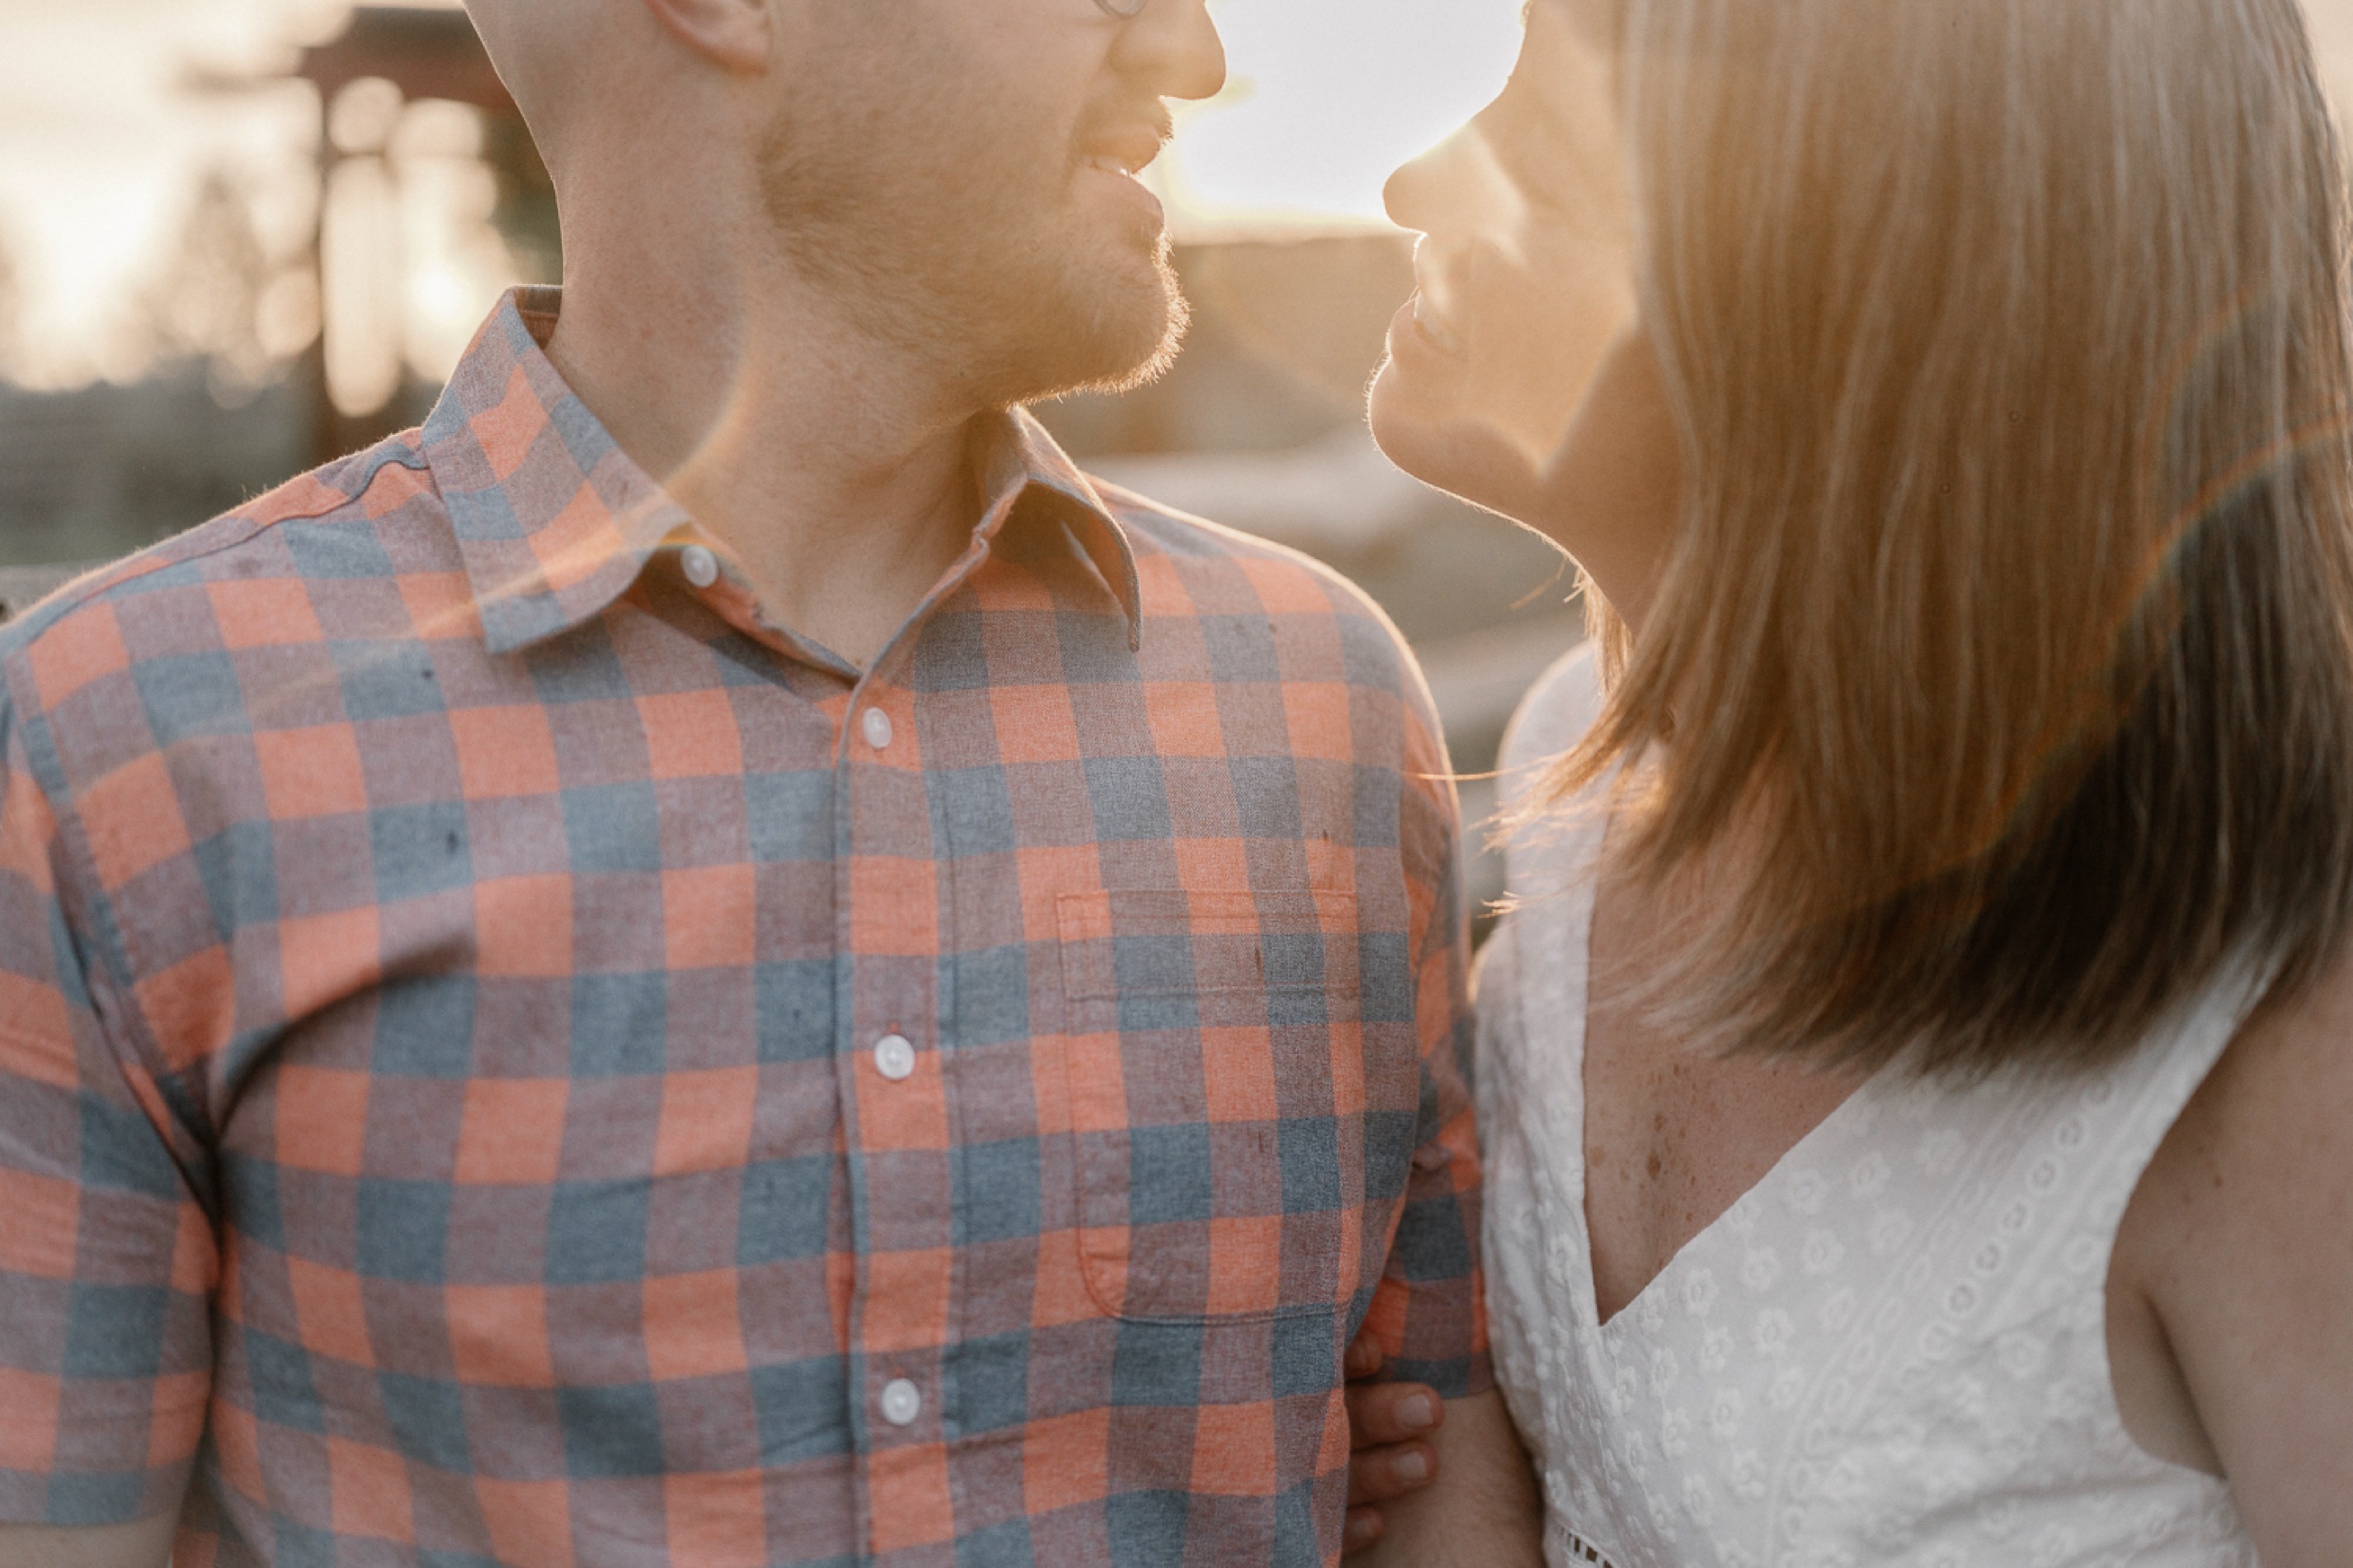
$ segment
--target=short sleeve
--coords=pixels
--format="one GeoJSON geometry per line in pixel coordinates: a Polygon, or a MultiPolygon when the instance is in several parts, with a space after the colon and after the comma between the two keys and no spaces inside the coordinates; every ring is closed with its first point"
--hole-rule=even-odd
{"type": "Polygon", "coordinates": [[[0,1522],[71,1527],[122,1524],[169,1512],[180,1504],[203,1429],[211,1384],[210,1295],[216,1269],[213,1231],[174,1151],[167,1101],[156,1080],[114,1048],[95,1000],[87,944],[69,917],[68,837],[9,698],[0,693],[0,1522]]]}
{"type": "Polygon", "coordinates": [[[1398,831],[1413,912],[1412,945],[1421,1087],[1411,1171],[1388,1265],[1368,1318],[1388,1356],[1385,1378],[1428,1384],[1449,1400],[1484,1392],[1491,1384],[1480,1251],[1481,1178],[1468,1074],[1474,1047],[1459,809],[1434,709],[1416,680],[1398,831]]]}

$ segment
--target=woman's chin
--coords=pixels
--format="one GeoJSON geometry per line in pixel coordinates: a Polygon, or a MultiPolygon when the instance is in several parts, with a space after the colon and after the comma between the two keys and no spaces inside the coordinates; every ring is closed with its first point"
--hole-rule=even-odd
{"type": "Polygon", "coordinates": [[[1397,468],[1426,484],[1508,517],[1519,517],[1536,503],[1540,482],[1536,470],[1499,425],[1452,399],[1419,397],[1394,359],[1384,364],[1372,386],[1369,402],[1370,429],[1377,445],[1397,468]]]}

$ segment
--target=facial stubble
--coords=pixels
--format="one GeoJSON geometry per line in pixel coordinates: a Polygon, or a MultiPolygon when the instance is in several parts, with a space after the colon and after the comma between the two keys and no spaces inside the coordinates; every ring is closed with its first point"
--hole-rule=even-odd
{"type": "Polygon", "coordinates": [[[1157,378],[1173,363],[1190,319],[1165,228],[1146,235],[1140,212],[1132,225],[1096,238],[1077,232],[1070,152],[1015,105],[978,99],[968,90],[931,107],[915,123],[967,125],[968,135],[921,138],[905,134],[904,93],[840,93],[819,113],[780,112],[762,149],[761,193],[780,248],[796,273],[819,288],[860,332],[932,362],[943,380],[976,407],[1006,407],[1086,391],[1125,391],[1157,378]]]}

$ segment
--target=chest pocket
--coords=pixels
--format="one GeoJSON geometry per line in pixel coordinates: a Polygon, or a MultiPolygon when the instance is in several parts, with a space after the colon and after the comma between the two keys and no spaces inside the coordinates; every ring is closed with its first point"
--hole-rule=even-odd
{"type": "Polygon", "coordinates": [[[1354,895],[1333,890],[1141,890],[1065,893],[1057,907],[1066,1018],[1064,1059],[1072,1125],[1077,1241],[1086,1288],[1104,1312],[1129,1320],[1176,1321],[1330,1313],[1377,1278],[1385,1235],[1365,1236],[1369,1111],[1385,1123],[1417,1106],[1420,1080],[1411,1028],[1365,1028],[1359,968],[1367,947],[1354,895]]]}

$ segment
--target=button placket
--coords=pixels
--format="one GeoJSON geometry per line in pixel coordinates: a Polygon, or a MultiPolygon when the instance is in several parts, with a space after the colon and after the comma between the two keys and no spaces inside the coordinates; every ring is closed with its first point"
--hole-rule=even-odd
{"type": "Polygon", "coordinates": [[[880,655],[855,687],[840,719],[840,784],[843,824],[839,940],[851,960],[842,969],[840,1063],[851,1111],[849,1156],[859,1250],[851,1324],[853,1349],[867,1370],[854,1386],[862,1394],[861,1478],[870,1522],[903,1516],[919,1503],[906,1457],[936,1440],[951,1403],[942,1373],[954,1337],[953,1187],[947,1152],[954,1139],[935,1033],[940,1011],[938,949],[914,933],[927,925],[918,911],[939,907],[946,846],[936,837],[913,723],[921,699],[908,674],[912,651],[901,646],[880,655]]]}

